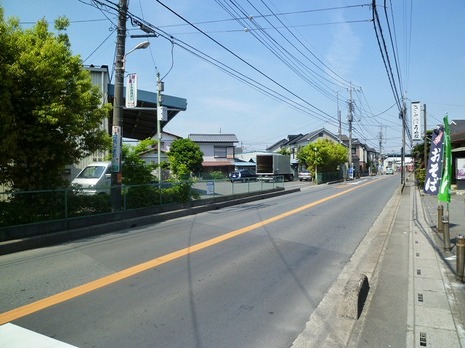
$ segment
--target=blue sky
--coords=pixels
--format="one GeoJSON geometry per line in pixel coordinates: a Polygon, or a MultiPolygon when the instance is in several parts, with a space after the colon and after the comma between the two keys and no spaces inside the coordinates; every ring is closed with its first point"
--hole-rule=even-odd
{"type": "MultiPolygon", "coordinates": [[[[160,29],[165,33],[150,40],[149,49],[135,51],[127,57],[126,72],[138,73],[139,88],[155,92],[157,70],[165,81],[165,93],[188,99],[188,110],[177,115],[164,130],[186,138],[191,133],[235,133],[246,151],[261,150],[292,134],[306,133],[323,127],[338,134],[338,106],[342,116],[342,133],[348,134],[347,115],[350,83],[355,107],[353,136],[378,150],[381,132],[383,152],[399,151],[401,146],[401,122],[371,20],[372,12],[367,0],[312,1],[304,0],[279,1],[275,0],[254,1],[238,0],[236,7],[228,8],[232,1],[196,0],[162,1],[180,16],[175,15],[155,0],[129,0],[129,12],[160,29]],[[240,81],[183,48],[186,44],[201,54],[212,58],[257,83],[272,90],[275,97],[271,97],[240,81]],[[276,45],[284,59],[280,60],[258,40],[257,35],[262,41],[272,37],[271,45],[276,45]],[[241,21],[234,20],[231,11],[240,11],[241,21]],[[202,34],[179,17],[194,24],[210,37],[202,34]],[[293,64],[290,57],[298,59],[293,64]]],[[[398,89],[404,91],[410,121],[410,101],[418,101],[427,105],[428,128],[435,127],[447,112],[450,119],[465,119],[465,27],[463,23],[465,4],[463,0],[436,1],[432,0],[386,0],[392,40],[396,49],[396,59],[390,55],[393,72],[402,82],[398,89]],[[396,61],[400,72],[394,69],[396,61]]],[[[80,55],[86,65],[108,65],[113,72],[116,36],[116,15],[114,10],[90,6],[92,0],[0,0],[6,17],[17,16],[25,29],[42,17],[51,22],[59,16],[66,16],[72,21],[68,30],[73,52],[80,55]]],[[[144,33],[128,21],[127,52],[142,40],[128,36],[144,33]]],[[[382,1],[378,0],[378,11],[387,45],[391,44],[382,1]]]]}

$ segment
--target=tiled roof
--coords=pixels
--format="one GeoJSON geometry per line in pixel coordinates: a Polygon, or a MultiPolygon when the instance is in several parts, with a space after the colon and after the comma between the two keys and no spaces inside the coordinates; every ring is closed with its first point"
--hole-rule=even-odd
{"type": "Polygon", "coordinates": [[[458,133],[464,133],[465,131],[465,120],[453,120],[450,126],[450,130],[451,134],[458,133]]]}
{"type": "Polygon", "coordinates": [[[280,147],[281,146],[282,146],[288,142],[286,139],[281,139],[281,140],[272,145],[267,147],[266,149],[267,151],[271,151],[280,147]]]}
{"type": "Polygon", "coordinates": [[[238,143],[239,141],[236,136],[237,135],[231,134],[189,134],[188,138],[194,142],[199,143],[238,143]]]}

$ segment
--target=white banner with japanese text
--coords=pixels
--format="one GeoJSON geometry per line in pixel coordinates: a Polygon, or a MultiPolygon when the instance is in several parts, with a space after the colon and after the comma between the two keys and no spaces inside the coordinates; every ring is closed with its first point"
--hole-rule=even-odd
{"type": "Polygon", "coordinates": [[[421,112],[421,107],[420,102],[412,102],[411,105],[412,128],[412,140],[415,141],[422,140],[421,124],[421,120],[420,116],[421,112]]]}
{"type": "Polygon", "coordinates": [[[444,130],[443,126],[437,126],[433,131],[430,151],[428,159],[428,165],[426,169],[426,174],[425,185],[424,190],[426,194],[434,195],[438,194],[442,173],[443,151],[444,130]]]}

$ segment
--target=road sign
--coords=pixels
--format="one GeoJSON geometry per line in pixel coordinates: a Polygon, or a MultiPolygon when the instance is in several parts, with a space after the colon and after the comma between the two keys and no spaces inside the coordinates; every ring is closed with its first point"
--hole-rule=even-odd
{"type": "Polygon", "coordinates": [[[137,106],[137,90],[138,86],[137,81],[137,75],[134,73],[130,73],[132,74],[128,74],[127,80],[126,93],[125,104],[126,108],[133,108],[137,106]]]}

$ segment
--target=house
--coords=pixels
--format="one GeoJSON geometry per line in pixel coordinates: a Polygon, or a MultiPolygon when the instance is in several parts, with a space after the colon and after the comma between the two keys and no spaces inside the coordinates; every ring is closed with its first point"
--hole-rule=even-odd
{"type": "MultiPolygon", "coordinates": [[[[356,175],[361,175],[365,174],[365,175],[369,173],[369,168],[370,158],[376,157],[376,151],[373,149],[371,149],[372,153],[370,156],[369,151],[369,147],[365,144],[361,142],[358,138],[352,138],[351,143],[352,164],[355,171],[356,175]]],[[[344,145],[349,146],[349,139],[346,135],[342,135],[342,141],[344,145]]]]}
{"type": "MultiPolygon", "coordinates": [[[[174,118],[178,113],[187,109],[187,99],[161,94],[161,105],[166,111],[166,117],[157,122],[158,113],[157,104],[157,93],[138,89],[137,106],[132,108],[123,107],[121,115],[122,121],[123,137],[127,139],[143,140],[154,136],[158,131],[157,127],[159,122],[162,131],[164,126],[174,118]]],[[[99,67],[92,65],[83,67],[90,72],[92,82],[98,89],[102,97],[101,104],[108,103],[113,104],[114,99],[115,85],[110,83],[108,66],[104,65],[99,67]]],[[[95,161],[101,161],[108,158],[108,151],[99,151],[83,159],[76,165],[69,166],[64,173],[65,177],[71,181],[79,172],[83,168],[88,164],[95,161]]],[[[111,135],[112,122],[112,118],[108,118],[102,121],[100,128],[105,130],[111,135]]],[[[123,90],[123,97],[126,95],[123,90]]],[[[123,105],[125,100],[123,99],[123,105]]]]}
{"type": "Polygon", "coordinates": [[[235,169],[235,165],[236,145],[239,141],[235,134],[223,134],[189,134],[188,138],[199,146],[201,151],[204,153],[202,166],[203,168],[203,173],[220,172],[226,175],[235,169]]]}
{"type": "Polygon", "coordinates": [[[367,157],[368,169],[369,174],[376,173],[378,170],[378,166],[379,166],[377,153],[376,149],[369,147],[366,148],[367,153],[367,157]]]}
{"type": "MultiPolygon", "coordinates": [[[[101,106],[108,102],[109,96],[108,91],[109,79],[108,66],[104,65],[98,67],[91,65],[84,68],[89,71],[93,85],[97,86],[99,92],[101,96],[101,106]]],[[[97,151],[91,155],[81,159],[78,164],[73,164],[67,167],[64,174],[66,179],[71,182],[71,180],[77,176],[82,169],[92,162],[97,162],[107,160],[109,154],[108,151],[97,151]]],[[[108,119],[104,119],[99,126],[100,129],[104,130],[110,135],[110,127],[108,119]]]]}
{"type": "Polygon", "coordinates": [[[297,155],[300,149],[313,142],[319,139],[326,139],[336,143],[340,143],[338,136],[337,136],[322,127],[321,129],[311,132],[304,134],[292,135],[288,135],[288,139],[283,139],[272,145],[266,149],[267,151],[278,152],[281,150],[285,149],[290,152],[291,160],[291,165],[294,171],[297,172],[299,168],[299,164],[297,159],[297,155]]]}
{"type": "Polygon", "coordinates": [[[461,190],[465,189],[465,176],[463,175],[465,166],[465,120],[451,120],[450,131],[452,159],[452,182],[457,184],[457,188],[461,190]]]}
{"type": "MultiPolygon", "coordinates": [[[[178,139],[182,139],[182,137],[163,131],[162,136],[160,142],[160,163],[165,162],[169,162],[167,154],[169,151],[171,145],[174,141],[178,139]]],[[[141,158],[147,163],[153,163],[158,164],[158,147],[157,149],[158,143],[153,148],[141,154],[141,158]]],[[[168,170],[162,170],[162,180],[167,180],[170,174],[168,170]]],[[[157,140],[156,135],[152,139],[157,140]]]]}

